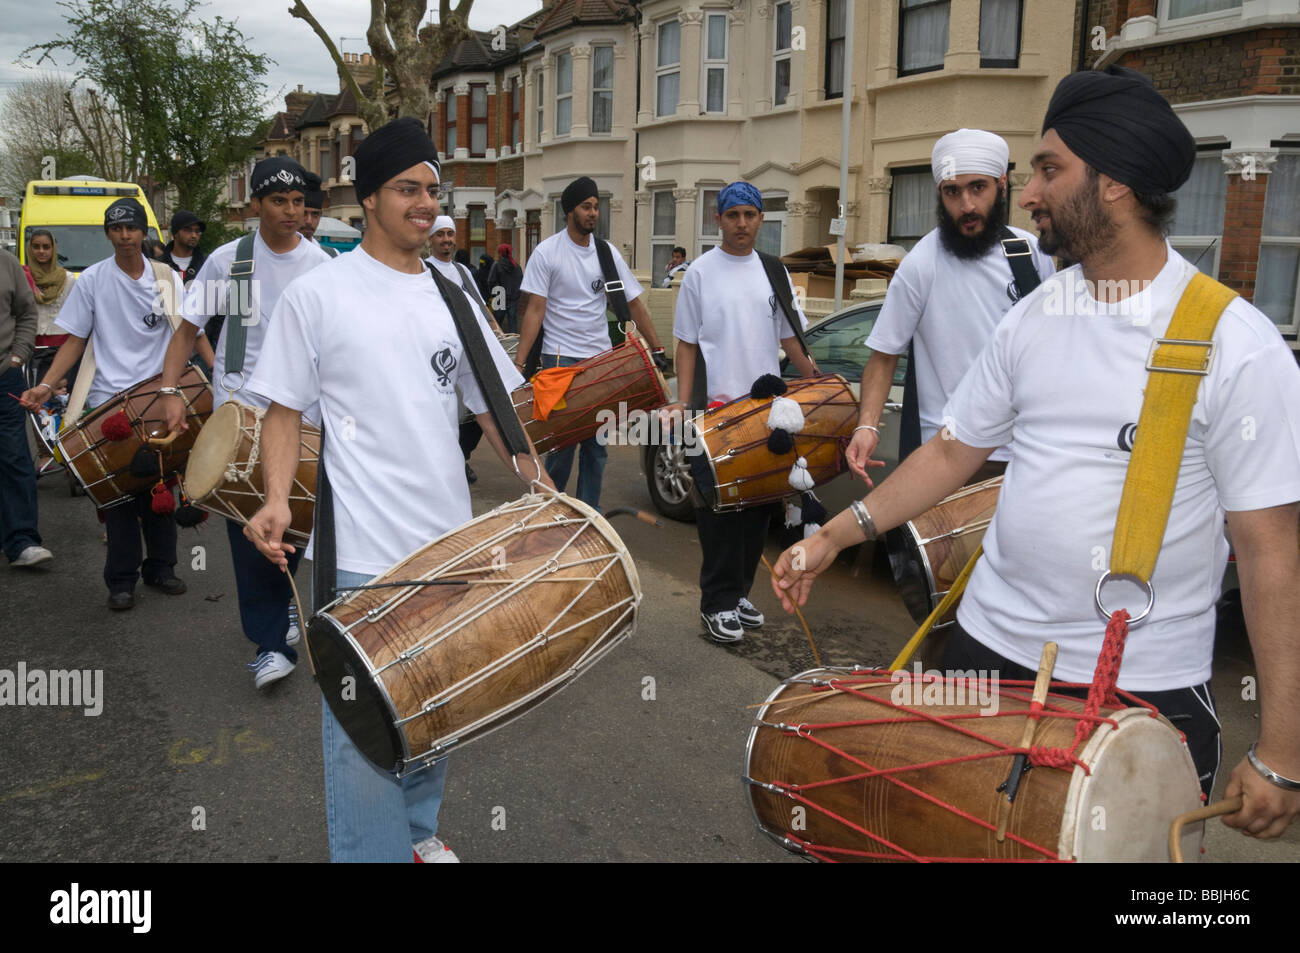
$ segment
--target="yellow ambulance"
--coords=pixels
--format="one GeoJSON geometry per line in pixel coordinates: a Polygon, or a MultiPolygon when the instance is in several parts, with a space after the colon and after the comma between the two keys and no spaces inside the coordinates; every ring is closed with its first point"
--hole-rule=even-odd
{"type": "Polygon", "coordinates": [[[59,255],[59,263],[68,271],[78,273],[90,265],[113,255],[113,248],[104,231],[104,212],[111,203],[123,197],[134,197],[145,207],[148,226],[147,236],[159,240],[158,222],[141,188],[133,183],[111,182],[88,176],[63,180],[35,180],[28,182],[22,208],[18,240],[20,261],[26,264],[26,247],[32,231],[38,228],[48,230],[54,237],[59,255]]]}

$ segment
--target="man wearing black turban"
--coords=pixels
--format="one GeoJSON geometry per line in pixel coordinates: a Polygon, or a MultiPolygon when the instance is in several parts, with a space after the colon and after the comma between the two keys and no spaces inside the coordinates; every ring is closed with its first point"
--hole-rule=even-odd
{"type": "MultiPolygon", "coordinates": [[[[1094,596],[1113,535],[1148,377],[1147,362],[1197,271],[1163,237],[1175,204],[1169,195],[1188,179],[1195,155],[1193,138],[1146,78],[1128,69],[1112,68],[1064,78],[1051,101],[1021,205],[1033,214],[1042,247],[1077,260],[1012,307],[944,409],[945,430],[912,455],[875,492],[779,558],[772,585],[788,610],[805,600],[814,578],[844,548],[904,523],[961,486],[997,445],[1008,444],[1013,451],[983,552],[966,588],[941,667],[995,671],[1003,678],[1032,680],[1043,644],[1059,643],[1055,678],[1089,684],[1100,652],[1105,614],[1123,606],[1136,617],[1147,595],[1124,577],[1108,579],[1104,595],[1094,596]]],[[[1300,725],[1292,687],[1300,683],[1300,555],[1295,542],[1300,510],[1300,416],[1284,409],[1300,406],[1300,371],[1272,321],[1248,303],[1234,297],[1217,321],[1150,590],[1158,593],[1138,637],[1127,641],[1117,686],[1150,701],[1184,733],[1204,794],[1212,792],[1221,742],[1210,687],[1217,596],[1228,553],[1223,524],[1231,531],[1260,686],[1260,740],[1233,770],[1223,795],[1244,797],[1244,807],[1224,820],[1251,836],[1278,837],[1300,810],[1300,725]]]]}
{"type": "MultiPolygon", "coordinates": [[[[512,473],[536,473],[533,459],[511,460],[481,393],[448,307],[420,256],[439,211],[437,152],[420,122],[404,117],[373,131],[356,151],[355,188],[368,220],[361,245],[293,282],[281,295],[267,332],[261,356],[247,387],[271,402],[260,431],[267,502],[250,521],[247,535],[274,564],[286,567],[295,548],[281,541],[292,520],[287,501],[299,460],[301,414],[318,406],[324,434],[323,456],[334,498],[336,587],[358,587],[434,539],[470,520],[472,512],[458,441],[459,400],[474,412],[486,438],[512,473]]],[[[401,779],[371,763],[353,743],[326,702],[322,726],[331,861],[448,862],[456,859],[436,835],[446,767],[445,759],[401,779]]],[[[524,383],[480,315],[480,328],[507,392],[524,383]]]]}

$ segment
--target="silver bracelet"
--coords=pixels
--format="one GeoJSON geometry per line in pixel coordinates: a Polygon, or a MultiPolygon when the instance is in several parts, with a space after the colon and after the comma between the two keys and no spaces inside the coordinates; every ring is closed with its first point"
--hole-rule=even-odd
{"type": "Polygon", "coordinates": [[[1281,775],[1266,766],[1258,757],[1255,752],[1257,742],[1251,745],[1247,753],[1247,758],[1254,769],[1264,778],[1271,783],[1285,790],[1294,791],[1300,791],[1300,781],[1294,780],[1281,775]]]}
{"type": "Polygon", "coordinates": [[[858,425],[851,433],[855,435],[859,430],[870,430],[879,436],[880,431],[877,427],[870,425],[858,425]]]}
{"type": "Polygon", "coordinates": [[[179,387],[172,387],[162,386],[157,389],[156,393],[161,395],[176,396],[183,396],[183,393],[179,387]]]}
{"type": "Polygon", "coordinates": [[[850,504],[850,509],[867,541],[875,540],[879,535],[873,520],[863,503],[859,500],[855,500],[850,504]]]}

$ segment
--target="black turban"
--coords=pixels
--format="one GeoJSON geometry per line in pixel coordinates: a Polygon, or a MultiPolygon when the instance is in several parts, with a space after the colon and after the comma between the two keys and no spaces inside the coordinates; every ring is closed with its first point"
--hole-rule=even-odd
{"type": "Polygon", "coordinates": [[[1123,67],[1111,66],[1102,71],[1082,71],[1066,76],[1058,85],[1049,104],[1042,130],[1054,129],[1069,149],[1093,168],[1142,194],[1172,193],[1190,177],[1196,153],[1194,138],[1145,74],[1123,67]]]}
{"type": "Polygon", "coordinates": [[[324,196],[321,177],[309,171],[305,173],[306,187],[304,194],[304,205],[306,209],[323,210],[324,196]]]}
{"type": "Polygon", "coordinates": [[[372,194],[391,178],[423,162],[429,164],[436,176],[440,173],[436,147],[426,132],[423,124],[413,117],[404,117],[390,122],[371,133],[355,151],[355,163],[354,185],[358,203],[372,194]]]}
{"type": "Polygon", "coordinates": [[[598,197],[598,188],[596,182],[591,178],[584,176],[576,179],[567,186],[562,193],[561,200],[562,209],[565,215],[589,198],[598,197]]]}
{"type": "Polygon", "coordinates": [[[285,191],[306,191],[306,172],[298,162],[286,156],[276,156],[262,159],[255,164],[251,178],[251,196],[261,199],[270,194],[285,191]]]}
{"type": "Polygon", "coordinates": [[[105,209],[104,229],[106,233],[111,226],[123,225],[143,231],[147,231],[147,221],[146,212],[143,206],[136,198],[124,197],[116,200],[105,209]]]}

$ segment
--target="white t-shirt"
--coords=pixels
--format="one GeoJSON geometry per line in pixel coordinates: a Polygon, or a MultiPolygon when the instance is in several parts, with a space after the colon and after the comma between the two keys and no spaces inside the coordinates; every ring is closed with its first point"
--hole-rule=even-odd
{"type": "MultiPolygon", "coordinates": [[[[759,256],[753,252],[746,256],[734,256],[715,246],[694,262],[686,272],[676,303],[673,334],[680,341],[697,344],[707,369],[706,390],[710,401],[729,401],[748,394],[755,380],[763,374],[780,374],[778,352],[781,340],[794,334],[774,294],[759,256]]],[[[791,284],[791,295],[803,329],[807,323],[791,284]]],[[[680,395],[684,401],[691,395],[680,395]]]]}
{"type": "Polygon", "coordinates": [[[462,288],[473,304],[481,302],[481,294],[474,280],[473,276],[464,265],[453,260],[445,262],[431,256],[424,260],[433,266],[445,277],[462,288]]]}
{"type": "MultiPolygon", "coordinates": [[[[542,353],[578,358],[591,357],[611,348],[606,314],[607,299],[596,247],[596,237],[592,235],[586,248],[575,244],[565,229],[538,244],[528,259],[521,285],[521,292],[538,295],[546,298],[542,353]]],[[[628,303],[640,296],[643,290],[626,265],[619,251],[611,244],[610,249],[628,303]]]]}
{"type": "MultiPolygon", "coordinates": [[[[335,501],[334,517],[339,570],[380,574],[417,549],[471,518],[470,498],[458,441],[458,393],[474,414],[487,410],[449,312],[429,273],[404,274],[381,264],[359,247],[291,284],[280,297],[249,388],[286,407],[302,411],[319,400],[325,434],[325,461],[335,501]]],[[[523,385],[523,380],[480,316],[479,324],[507,392],[523,385]]]]}
{"type": "MultiPolygon", "coordinates": [[[[1164,336],[1177,301],[1197,270],[1168,246],[1168,261],[1147,289],[1114,305],[1099,304],[1087,292],[1077,265],[1056,275],[1011,309],[944,411],[958,440],[975,447],[1011,446],[1012,454],[994,518],[983,540],[984,556],[976,566],[959,609],[959,621],[976,639],[1021,665],[1035,669],[1043,642],[1059,643],[1056,678],[1090,683],[1106,626],[1094,604],[1094,587],[1109,561],[1116,518],[1148,375],[1145,366],[1152,340],[1164,336]]],[[[1256,510],[1300,500],[1300,370],[1273,322],[1239,297],[1221,317],[1213,338],[1216,348],[1209,374],[1200,382],[1167,529],[1152,580],[1156,595],[1153,613],[1128,636],[1118,685],[1134,692],[1170,690],[1201,683],[1210,677],[1217,596],[1228,553],[1224,532],[1224,511],[1256,510]]],[[[1146,599],[1130,581],[1110,581],[1102,592],[1107,611],[1125,607],[1135,616],[1146,599]]]]}
{"type": "MultiPolygon", "coordinates": [[[[303,239],[289,252],[276,255],[264,242],[259,232],[254,234],[253,247],[254,270],[251,279],[252,304],[246,334],[242,388],[236,375],[229,382],[237,387],[237,399],[252,406],[267,407],[267,400],[249,391],[247,382],[255,371],[270,320],[280,296],[292,281],[316,267],[331,260],[319,247],[303,239]]],[[[229,273],[240,241],[236,239],[214,250],[187,289],[181,316],[191,324],[202,329],[213,315],[231,313],[230,298],[238,292],[229,273]]],[[[226,320],[218,341],[214,342],[213,405],[215,409],[232,396],[224,387],[226,338],[230,332],[231,320],[226,320]]],[[[309,412],[308,417],[314,420],[317,414],[309,412]]]]}
{"type": "MultiPolygon", "coordinates": [[[[155,272],[147,259],[143,261],[143,271],[139,279],[132,279],[117,264],[113,257],[89,266],[76,282],[57,318],[57,325],[68,333],[92,340],[96,367],[87,399],[87,407],[96,407],[113,395],[161,372],[172,330],[159,294],[155,272]]],[[[180,275],[167,267],[174,286],[175,301],[181,301],[184,292],[180,275]]]]}
{"type": "MultiPolygon", "coordinates": [[[[913,343],[922,441],[930,440],[941,427],[941,411],[969,367],[976,360],[1002,317],[1015,302],[1016,292],[1010,266],[1000,244],[995,244],[980,260],[962,260],[945,250],[937,227],[921,238],[903,260],[889,283],[886,298],[866,345],[885,354],[906,355],[909,342],[913,343]]],[[[1029,240],[1036,269],[1044,279],[1056,271],[1052,259],[1038,249],[1036,237],[1023,230],[1012,228],[1017,237],[1029,240]]],[[[992,454],[990,460],[1008,460],[1010,452],[1005,447],[992,454]]]]}
{"type": "Polygon", "coordinates": [[[192,259],[192,255],[183,258],[171,253],[171,258],[179,272],[183,274],[188,268],[192,259]]]}

